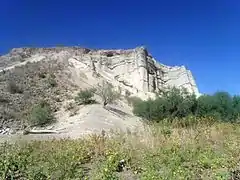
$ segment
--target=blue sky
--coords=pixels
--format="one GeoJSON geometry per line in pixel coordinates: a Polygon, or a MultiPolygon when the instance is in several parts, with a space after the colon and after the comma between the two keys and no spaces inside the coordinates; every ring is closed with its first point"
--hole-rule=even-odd
{"type": "Polygon", "coordinates": [[[0,54],[6,54],[12,47],[33,46],[40,47],[61,44],[68,46],[77,45],[90,48],[133,48],[141,45],[145,45],[151,53],[159,62],[170,65],[184,65],[192,71],[199,89],[203,93],[212,93],[219,90],[227,91],[233,94],[239,94],[240,88],[240,1],[236,0],[204,0],[200,1],[188,0],[154,0],[142,1],[136,0],[123,0],[119,1],[109,0],[61,0],[43,0],[39,1],[27,0],[2,0],[0,12],[0,54]]]}

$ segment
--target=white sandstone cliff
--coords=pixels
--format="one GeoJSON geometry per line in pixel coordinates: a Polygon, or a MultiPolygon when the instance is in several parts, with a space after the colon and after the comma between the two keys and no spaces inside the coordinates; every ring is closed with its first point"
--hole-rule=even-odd
{"type": "Polygon", "coordinates": [[[23,65],[29,62],[44,60],[46,61],[57,60],[67,61],[69,65],[76,75],[75,82],[80,72],[86,72],[88,81],[91,84],[96,79],[100,77],[112,83],[114,86],[119,87],[123,90],[127,90],[132,93],[144,98],[143,96],[148,94],[152,96],[154,92],[158,92],[169,87],[186,88],[190,93],[194,93],[199,97],[199,93],[194,79],[190,71],[183,66],[175,66],[173,67],[164,65],[159,63],[149,54],[145,48],[141,47],[125,50],[96,50],[77,47],[60,47],[56,48],[18,48],[14,49],[8,54],[4,56],[1,56],[0,67],[0,72],[4,69],[10,69],[15,67],[15,65],[23,65]],[[91,77],[88,76],[91,71],[91,77]]]}

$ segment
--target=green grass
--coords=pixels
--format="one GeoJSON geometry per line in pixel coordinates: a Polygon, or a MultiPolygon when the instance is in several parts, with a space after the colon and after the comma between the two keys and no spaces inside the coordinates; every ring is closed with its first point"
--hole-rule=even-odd
{"type": "Polygon", "coordinates": [[[206,180],[211,179],[222,180],[231,178],[231,171],[239,169],[240,159],[240,125],[227,123],[213,123],[210,125],[200,125],[186,128],[181,126],[171,125],[156,124],[146,127],[146,132],[138,135],[130,134],[117,134],[110,138],[102,135],[92,135],[83,139],[75,140],[71,140],[67,139],[63,140],[39,141],[28,143],[20,143],[13,145],[4,144],[0,149],[0,179],[60,179],[92,179],[101,180],[124,179],[140,179],[144,180],[175,179],[202,179],[206,180]],[[126,166],[129,171],[118,172],[118,163],[123,159],[127,161],[126,166]]]}

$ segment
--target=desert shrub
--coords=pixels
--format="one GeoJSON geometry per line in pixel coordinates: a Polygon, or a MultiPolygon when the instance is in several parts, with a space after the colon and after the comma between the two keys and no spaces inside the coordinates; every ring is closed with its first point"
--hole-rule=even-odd
{"type": "Polygon", "coordinates": [[[20,93],[24,93],[23,92],[22,88],[19,87],[16,83],[17,82],[15,82],[11,80],[11,81],[8,82],[7,87],[8,91],[12,94],[20,93]]]}
{"type": "Polygon", "coordinates": [[[68,111],[72,110],[73,108],[74,110],[75,104],[74,102],[69,102],[69,103],[65,105],[65,109],[68,111]]]}
{"type": "Polygon", "coordinates": [[[55,78],[55,75],[51,74],[52,75],[49,75],[47,79],[46,80],[46,81],[48,85],[48,87],[56,87],[57,86],[57,82],[55,78]]]}
{"type": "Polygon", "coordinates": [[[46,73],[45,72],[41,72],[38,74],[39,78],[43,78],[42,79],[46,78],[46,73]]]}
{"type": "Polygon", "coordinates": [[[78,107],[76,102],[71,102],[67,103],[64,107],[65,111],[69,111],[69,116],[73,116],[76,115],[79,109],[79,107],[78,107]]]}
{"type": "Polygon", "coordinates": [[[4,95],[0,95],[0,104],[3,103],[9,103],[9,98],[8,100],[5,96],[4,98],[4,95]]]}
{"type": "Polygon", "coordinates": [[[128,96],[130,97],[126,97],[126,99],[129,105],[133,105],[134,104],[142,102],[140,101],[142,100],[138,97],[134,96],[128,96]]]}
{"type": "Polygon", "coordinates": [[[55,119],[52,112],[50,105],[46,102],[45,101],[41,101],[40,103],[34,106],[31,110],[29,114],[28,121],[29,119],[29,124],[33,126],[42,126],[46,124],[49,124],[55,121],[55,119]]]}
{"type": "Polygon", "coordinates": [[[84,90],[81,90],[77,95],[75,98],[75,101],[79,104],[91,104],[95,102],[96,101],[92,99],[94,95],[95,89],[88,89],[84,90]]]}
{"type": "MultiPolygon", "coordinates": [[[[133,113],[138,116],[142,117],[149,120],[160,121],[166,118],[174,119],[175,118],[183,118],[191,116],[204,117],[210,117],[224,121],[235,122],[239,120],[240,114],[240,96],[234,96],[232,97],[229,93],[225,92],[217,92],[212,95],[203,95],[198,98],[196,96],[189,93],[184,89],[182,90],[174,88],[168,91],[163,93],[161,97],[158,97],[154,100],[150,99],[146,101],[138,101],[133,104],[133,113]]],[[[187,121],[184,122],[188,123],[187,121]]]]}
{"type": "Polygon", "coordinates": [[[126,98],[130,96],[131,94],[132,93],[128,90],[125,91],[125,96],[126,98]]]}
{"type": "Polygon", "coordinates": [[[102,87],[99,87],[97,91],[99,92],[97,93],[101,96],[103,103],[104,108],[107,104],[112,103],[118,99],[119,97],[120,99],[120,93],[117,91],[113,89],[113,85],[107,82],[103,82],[101,86],[102,87]]]}

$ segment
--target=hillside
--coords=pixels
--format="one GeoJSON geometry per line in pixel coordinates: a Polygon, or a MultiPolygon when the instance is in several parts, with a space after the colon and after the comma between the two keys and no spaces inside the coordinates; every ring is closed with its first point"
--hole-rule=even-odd
{"type": "MultiPolygon", "coordinates": [[[[2,127],[2,134],[11,134],[28,127],[28,116],[32,108],[37,104],[42,101],[49,103],[54,115],[57,120],[55,124],[45,128],[54,130],[65,129],[66,134],[71,135],[75,131],[81,134],[89,131],[114,128],[125,130],[131,126],[138,127],[141,123],[139,118],[134,117],[131,111],[131,107],[126,103],[125,95],[136,96],[145,99],[156,95],[153,93],[158,93],[171,86],[175,86],[179,88],[183,87],[192,93],[199,94],[195,81],[190,72],[184,66],[180,67],[171,67],[158,63],[148,52],[145,48],[141,47],[125,50],[98,50],[75,47],[58,47],[54,48],[18,48],[11,50],[9,54],[0,57],[0,127],[2,127]],[[66,108],[80,90],[100,86],[102,81],[109,82],[116,89],[121,92],[122,96],[115,105],[108,105],[115,108],[118,114],[107,111],[101,108],[101,105],[78,106],[74,108],[75,113],[73,114],[66,108]]],[[[101,104],[101,99],[96,93],[95,97],[101,104]]]]}

